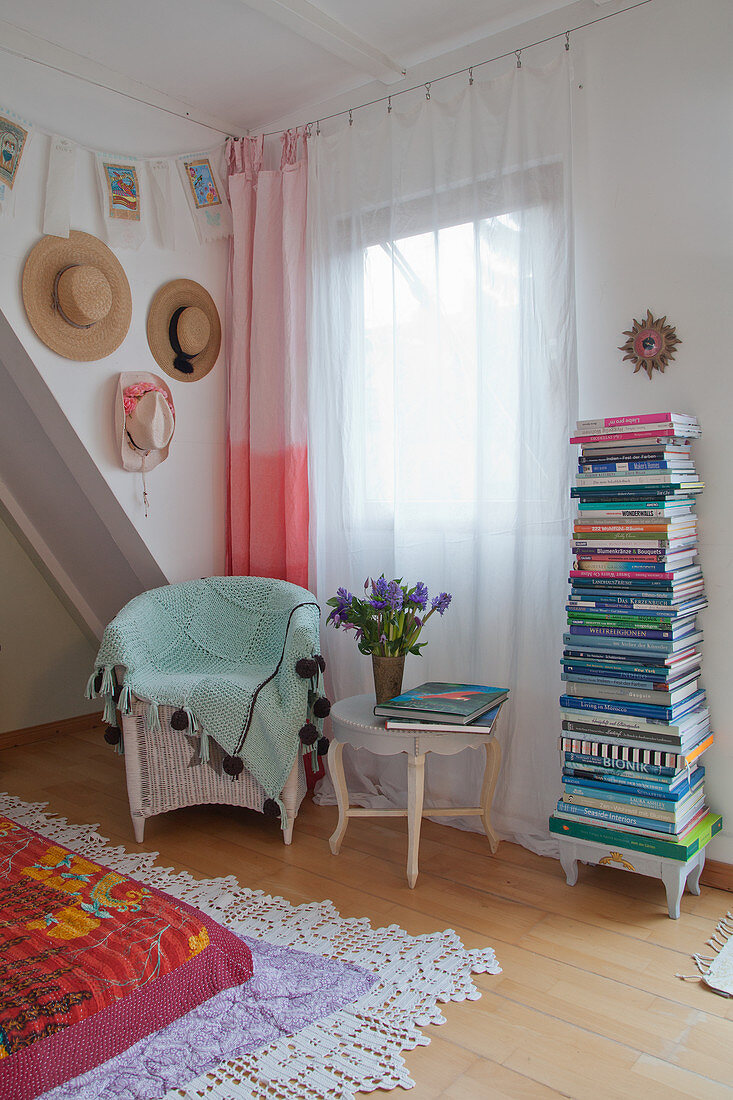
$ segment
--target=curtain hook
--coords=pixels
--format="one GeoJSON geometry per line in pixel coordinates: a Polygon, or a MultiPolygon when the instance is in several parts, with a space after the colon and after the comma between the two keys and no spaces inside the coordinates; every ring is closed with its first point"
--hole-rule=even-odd
{"type": "Polygon", "coordinates": [[[431,97],[430,91],[431,87],[431,82],[427,82],[425,86],[426,92],[426,100],[430,101],[431,97]]]}
{"type": "Polygon", "coordinates": [[[353,126],[353,114],[352,109],[349,109],[349,126],[353,126]]]}
{"type": "Polygon", "coordinates": [[[473,67],[470,67],[468,71],[469,75],[469,86],[472,86],[474,82],[473,73],[473,67]]]}
{"type": "Polygon", "coordinates": [[[316,135],[319,136],[321,132],[320,124],[320,120],[317,120],[316,127],[316,135]]]}
{"type": "Polygon", "coordinates": [[[388,114],[392,112],[392,107],[391,96],[392,95],[388,96],[388,103],[387,112],[388,114]]]}
{"type": "Polygon", "coordinates": [[[517,69],[521,69],[522,65],[521,58],[521,49],[516,51],[515,50],[516,61],[516,65],[517,69]]]}
{"type": "Polygon", "coordinates": [[[565,34],[565,50],[568,51],[570,50],[570,31],[566,31],[565,34]]]}

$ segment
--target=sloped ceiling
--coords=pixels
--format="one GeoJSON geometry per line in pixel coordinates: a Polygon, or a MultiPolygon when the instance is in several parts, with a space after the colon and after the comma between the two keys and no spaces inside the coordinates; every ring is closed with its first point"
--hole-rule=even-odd
{"type": "Polygon", "coordinates": [[[0,510],[89,637],[99,637],[104,625],[134,596],[144,590],[166,583],[166,579],[12,330],[4,315],[0,312],[0,510]]]}
{"type": "Polygon", "coordinates": [[[606,0],[371,0],[215,0],[128,0],[124,5],[99,4],[98,0],[0,0],[0,45],[27,57],[43,59],[67,72],[75,69],[95,80],[117,82],[120,89],[145,88],[175,101],[180,109],[213,121],[231,134],[257,130],[276,119],[378,79],[391,88],[400,87],[416,64],[563,8],[575,8],[595,15],[606,0]]]}

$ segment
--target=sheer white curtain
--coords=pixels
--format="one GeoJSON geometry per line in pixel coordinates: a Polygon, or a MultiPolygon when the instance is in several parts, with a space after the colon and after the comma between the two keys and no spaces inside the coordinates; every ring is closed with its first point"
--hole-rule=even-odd
{"type": "MultiPolygon", "coordinates": [[[[426,627],[424,656],[406,658],[405,687],[430,679],[507,685],[512,689],[503,734],[504,761],[494,806],[494,820],[500,834],[543,852],[553,852],[546,822],[559,791],[557,706],[568,559],[570,451],[567,441],[576,406],[576,367],[570,195],[569,75],[565,56],[541,71],[526,66],[491,82],[448,81],[395,100],[391,112],[383,104],[332,123],[310,142],[309,227],[311,256],[310,381],[311,584],[322,604],[342,585],[360,594],[366,577],[381,574],[426,582],[432,595],[444,589],[454,595],[450,609],[426,627]]],[[[365,805],[405,804],[405,760],[378,758],[362,751],[345,761],[352,799],[365,805]]],[[[478,804],[483,755],[469,750],[455,757],[428,761],[426,803],[478,804]]],[[[335,699],[371,689],[371,664],[348,635],[324,627],[322,639],[335,699]]],[[[325,781],[318,797],[332,802],[332,792],[325,781]]],[[[476,818],[458,824],[478,830],[476,818]]]]}

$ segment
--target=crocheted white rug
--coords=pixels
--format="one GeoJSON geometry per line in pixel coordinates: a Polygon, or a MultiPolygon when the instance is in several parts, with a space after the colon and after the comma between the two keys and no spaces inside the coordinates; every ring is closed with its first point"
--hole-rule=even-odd
{"type": "Polygon", "coordinates": [[[733,996],[733,914],[729,910],[725,916],[718,924],[715,932],[707,943],[715,953],[711,955],[694,954],[693,958],[700,973],[702,981],[718,994],[725,996],[733,996]]]}
{"type": "Polygon", "coordinates": [[[166,1100],[322,1100],[352,1100],[356,1092],[414,1086],[400,1052],[430,1043],[421,1026],[445,1023],[438,1004],[481,997],[470,974],[502,972],[492,949],[467,950],[453,930],[414,937],[395,925],[373,930],[366,919],[342,918],[330,901],[294,906],[286,900],[242,887],[233,876],[197,882],[191,875],[155,866],[157,852],[127,853],[123,847],[113,847],[91,826],[76,826],[43,811],[47,803],[30,804],[14,796],[0,793],[0,812],[82,854],[194,905],[236,932],[292,948],[355,963],[379,977],[368,993],[346,1008],[256,1052],[231,1060],[167,1095],[166,1100]]]}

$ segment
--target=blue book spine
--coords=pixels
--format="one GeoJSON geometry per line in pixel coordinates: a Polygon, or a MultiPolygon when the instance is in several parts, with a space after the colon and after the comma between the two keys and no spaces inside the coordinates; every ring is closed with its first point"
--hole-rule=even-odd
{"type": "Polygon", "coordinates": [[[670,640],[683,635],[684,632],[649,628],[617,627],[612,627],[597,625],[582,625],[574,623],[570,627],[571,635],[598,637],[627,638],[632,639],[670,640]]]}
{"type": "Polygon", "coordinates": [[[596,699],[591,697],[585,697],[562,695],[560,699],[560,705],[564,708],[569,709],[594,711],[604,713],[614,713],[645,718],[663,723],[672,722],[681,717],[700,704],[700,697],[705,698],[704,692],[700,691],[675,706],[664,707],[645,704],[629,703],[613,700],[596,699]]]}
{"type": "MultiPolygon", "coordinates": [[[[577,785],[566,780],[563,785],[565,794],[616,802],[621,806],[636,807],[642,810],[647,809],[674,813],[678,800],[660,799],[637,794],[633,794],[623,790],[611,787],[599,789],[595,786],[590,788],[586,785],[577,785]]],[[[632,812],[631,808],[624,812],[632,812]]],[[[684,813],[679,816],[684,817],[684,813]]]]}
{"type": "Polygon", "coordinates": [[[586,645],[588,641],[592,640],[598,643],[595,648],[600,652],[609,651],[615,651],[627,653],[642,653],[647,652],[666,655],[674,652],[676,647],[674,642],[662,641],[654,641],[650,639],[636,638],[631,640],[612,637],[588,639],[582,640],[574,634],[568,633],[563,635],[564,646],[576,649],[586,645]]]}
{"type": "Polygon", "coordinates": [[[646,763],[623,759],[614,759],[609,757],[597,756],[565,751],[564,758],[568,764],[581,764],[591,766],[599,766],[623,773],[627,772],[658,776],[671,779],[680,774],[680,768],[670,766],[646,763]]]}
{"type": "Polygon", "coordinates": [[[638,773],[629,773],[616,770],[600,771],[574,764],[563,768],[563,780],[579,785],[591,783],[595,789],[602,790],[611,785],[615,785],[624,790],[630,790],[647,796],[671,800],[681,797],[702,783],[702,778],[695,778],[691,788],[687,779],[678,776],[674,779],[666,777],[642,775],[638,773]]]}
{"type": "Polygon", "coordinates": [[[654,672],[654,666],[637,666],[623,667],[619,665],[600,665],[589,662],[582,662],[570,661],[563,659],[562,664],[566,672],[586,677],[592,679],[596,674],[610,677],[615,681],[635,680],[641,678],[645,678],[652,683],[668,684],[669,680],[669,672],[661,670],[654,672]]]}
{"type": "Polygon", "coordinates": [[[561,679],[567,682],[592,683],[608,686],[633,688],[641,690],[659,690],[660,692],[669,690],[666,686],[666,681],[632,678],[622,674],[616,677],[594,672],[589,674],[566,671],[561,674],[561,679]]]}
{"type": "Polygon", "coordinates": [[[558,800],[557,809],[560,813],[567,813],[572,815],[597,821],[603,821],[619,825],[670,834],[676,834],[679,827],[677,823],[660,821],[630,814],[620,813],[587,807],[558,800]]]}
{"type": "MultiPolygon", "coordinates": [[[[678,802],[690,792],[699,788],[703,780],[703,776],[696,777],[699,769],[695,770],[692,787],[687,779],[677,785],[673,791],[668,789],[668,785],[658,782],[649,782],[638,776],[621,776],[615,774],[598,778],[598,773],[588,773],[563,771],[563,781],[573,786],[597,792],[600,797],[605,797],[604,791],[616,791],[620,794],[637,794],[641,796],[658,800],[668,804],[678,802]]],[[[665,805],[656,807],[662,809],[665,805]]]]}

